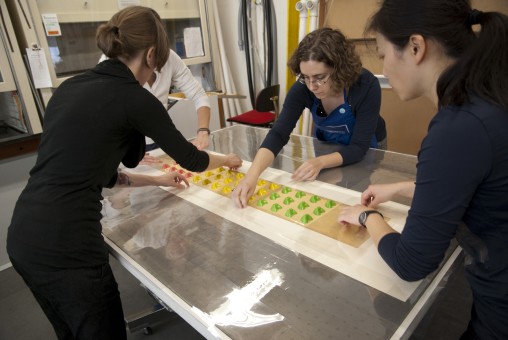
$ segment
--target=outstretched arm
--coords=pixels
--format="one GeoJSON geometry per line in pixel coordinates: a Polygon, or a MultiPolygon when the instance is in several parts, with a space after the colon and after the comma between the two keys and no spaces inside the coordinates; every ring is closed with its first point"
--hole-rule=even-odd
{"type": "Polygon", "coordinates": [[[361,200],[361,204],[373,208],[377,207],[381,203],[391,200],[398,195],[409,198],[413,197],[415,189],[415,183],[410,181],[406,182],[400,182],[389,184],[383,184],[371,185],[362,193],[361,200]]]}
{"type": "Polygon", "coordinates": [[[173,187],[177,188],[182,189],[189,186],[187,179],[182,175],[178,173],[173,172],[158,176],[154,176],[139,174],[130,173],[122,171],[119,171],[118,174],[117,181],[115,186],[120,187],[131,187],[154,186],[158,186],[173,187]]]}
{"type": "Polygon", "coordinates": [[[192,142],[196,147],[200,150],[206,149],[209,145],[209,131],[200,129],[209,129],[210,115],[210,107],[206,106],[202,106],[197,109],[198,121],[198,129],[196,137],[192,142]]]}

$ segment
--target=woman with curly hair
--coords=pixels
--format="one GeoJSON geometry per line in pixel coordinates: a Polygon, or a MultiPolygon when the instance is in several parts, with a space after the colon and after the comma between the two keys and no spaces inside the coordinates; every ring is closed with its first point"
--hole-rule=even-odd
{"type": "Polygon", "coordinates": [[[275,157],[289,140],[291,133],[305,108],[311,109],[314,125],[314,136],[320,140],[336,144],[337,148],[335,152],[310,159],[300,166],[291,177],[295,180],[313,181],[322,169],[348,165],[360,161],[364,156],[369,147],[386,148],[386,132],[385,123],[380,114],[381,92],[378,80],[372,73],[363,68],[359,57],[355,52],[354,47],[338,29],[322,28],[309,33],[300,43],[288,62],[288,66],[294,75],[298,75],[298,79],[289,90],[280,115],[260,147],[250,168],[231,196],[238,207],[245,207],[256,186],[257,178],[271,164],[275,157]]]}

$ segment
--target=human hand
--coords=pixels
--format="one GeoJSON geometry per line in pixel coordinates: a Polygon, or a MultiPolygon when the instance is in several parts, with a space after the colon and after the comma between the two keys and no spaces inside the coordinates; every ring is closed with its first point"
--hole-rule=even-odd
{"type": "Polygon", "coordinates": [[[196,137],[192,142],[199,150],[203,150],[207,148],[209,145],[209,135],[207,131],[199,131],[196,137]]]}
{"type": "Polygon", "coordinates": [[[153,164],[160,163],[163,161],[158,158],[153,156],[152,157],[149,153],[145,153],[145,155],[143,159],[141,160],[139,164],[142,165],[149,165],[153,164]]]}
{"type": "Polygon", "coordinates": [[[392,184],[381,184],[371,185],[362,193],[361,198],[361,204],[366,206],[370,208],[376,208],[379,204],[393,199],[394,196],[398,193],[399,189],[396,182],[392,184]]]}
{"type": "Polygon", "coordinates": [[[303,164],[295,171],[291,177],[293,180],[300,181],[312,181],[316,179],[323,167],[322,163],[319,158],[314,158],[307,161],[303,164]]]}
{"type": "Polygon", "coordinates": [[[236,170],[240,167],[241,167],[243,162],[241,158],[238,155],[234,154],[229,154],[224,156],[226,157],[225,162],[225,164],[224,165],[234,170],[236,170]]]}
{"type": "Polygon", "coordinates": [[[169,173],[159,176],[155,178],[157,185],[167,187],[174,187],[179,189],[183,189],[190,186],[187,180],[184,175],[181,174],[176,172],[169,172],[169,173]]]}
{"type": "Polygon", "coordinates": [[[348,224],[359,225],[359,215],[364,211],[369,210],[369,208],[363,205],[359,205],[351,206],[347,206],[341,209],[341,210],[338,216],[338,222],[342,224],[348,224]]]}
{"type": "Polygon", "coordinates": [[[251,176],[250,177],[248,173],[237,185],[232,192],[231,197],[237,207],[242,208],[246,207],[249,199],[253,194],[257,184],[257,179],[255,176],[251,176]]]}

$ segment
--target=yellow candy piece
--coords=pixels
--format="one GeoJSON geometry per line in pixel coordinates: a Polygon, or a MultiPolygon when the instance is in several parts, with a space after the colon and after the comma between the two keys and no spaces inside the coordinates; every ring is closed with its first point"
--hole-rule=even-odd
{"type": "Polygon", "coordinates": [[[257,183],[258,186],[262,186],[266,184],[268,182],[265,180],[259,180],[257,183]]]}
{"type": "Polygon", "coordinates": [[[262,196],[266,194],[267,192],[267,190],[265,189],[259,189],[257,193],[259,195],[257,196],[262,196]]]}
{"type": "Polygon", "coordinates": [[[271,183],[269,186],[270,191],[271,190],[275,190],[281,187],[279,186],[281,185],[279,185],[275,183],[271,183]]]}

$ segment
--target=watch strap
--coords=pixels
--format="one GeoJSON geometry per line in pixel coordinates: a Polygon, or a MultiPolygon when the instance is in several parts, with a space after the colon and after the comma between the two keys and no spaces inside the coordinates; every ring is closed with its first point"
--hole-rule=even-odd
{"type": "Polygon", "coordinates": [[[361,213],[359,217],[359,223],[362,227],[366,227],[366,222],[369,215],[374,214],[378,214],[383,218],[384,218],[383,214],[376,210],[366,210],[361,213]]]}

